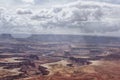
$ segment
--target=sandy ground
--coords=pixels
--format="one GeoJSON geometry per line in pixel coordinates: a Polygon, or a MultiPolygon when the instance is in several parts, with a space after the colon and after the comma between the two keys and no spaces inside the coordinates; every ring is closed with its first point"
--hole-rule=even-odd
{"type": "Polygon", "coordinates": [[[0,62],[3,63],[11,63],[16,62],[20,62],[22,61],[16,60],[14,59],[21,59],[17,57],[11,57],[13,58],[8,58],[0,59],[0,62]]]}
{"type": "Polygon", "coordinates": [[[102,63],[102,61],[98,61],[100,60],[96,61],[90,61],[92,64],[89,65],[101,65],[102,63]]]}
{"type": "Polygon", "coordinates": [[[50,71],[49,75],[53,74],[52,68],[51,65],[55,65],[58,64],[64,66],[66,66],[69,62],[65,60],[61,60],[61,61],[50,63],[42,64],[41,66],[45,67],[49,70],[47,71],[50,71]]]}

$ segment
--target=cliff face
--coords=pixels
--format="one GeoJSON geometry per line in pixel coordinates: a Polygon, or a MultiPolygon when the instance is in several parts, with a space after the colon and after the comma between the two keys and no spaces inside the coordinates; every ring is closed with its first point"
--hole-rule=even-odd
{"type": "Polygon", "coordinates": [[[119,38],[107,37],[85,36],[75,35],[76,36],[70,35],[34,35],[27,38],[21,38],[23,39],[17,38],[13,38],[11,35],[7,34],[4,34],[0,35],[0,80],[118,80],[120,79],[119,75],[120,71],[120,65],[118,64],[120,59],[120,54],[119,56],[120,50],[120,40],[119,38]],[[84,40],[84,41],[81,40],[85,39],[84,40]]]}
{"type": "Polygon", "coordinates": [[[12,38],[11,34],[0,34],[0,38],[7,38],[12,39],[13,37],[12,38]]]}
{"type": "MultiPolygon", "coordinates": [[[[30,76],[37,75],[35,76],[39,75],[44,76],[44,75],[48,75],[49,73],[50,72],[46,70],[48,69],[39,65],[41,64],[38,64],[34,61],[39,61],[39,57],[37,55],[33,55],[29,54],[30,55],[25,55],[21,56],[21,54],[19,55],[20,54],[14,55],[15,54],[7,55],[2,54],[1,58],[0,59],[0,67],[2,67],[2,71],[3,70],[7,71],[4,73],[3,71],[3,74],[0,74],[0,75],[0,80],[8,80],[19,79],[27,77],[32,77],[30,76]],[[5,75],[3,76],[1,76],[1,75],[5,75]],[[16,72],[16,74],[14,73],[16,72]],[[15,70],[16,68],[16,71],[15,70]]],[[[1,72],[1,68],[0,70],[1,72]]]]}

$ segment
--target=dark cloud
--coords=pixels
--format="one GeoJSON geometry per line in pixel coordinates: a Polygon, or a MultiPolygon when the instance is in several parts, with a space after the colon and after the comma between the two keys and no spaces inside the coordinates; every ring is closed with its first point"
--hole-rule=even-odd
{"type": "Polygon", "coordinates": [[[22,15],[28,14],[32,14],[32,10],[28,9],[17,9],[17,14],[22,15]]]}

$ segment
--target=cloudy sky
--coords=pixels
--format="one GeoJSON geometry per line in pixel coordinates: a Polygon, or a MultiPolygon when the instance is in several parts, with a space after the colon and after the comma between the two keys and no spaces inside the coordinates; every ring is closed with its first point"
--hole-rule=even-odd
{"type": "Polygon", "coordinates": [[[118,36],[120,36],[117,34],[120,34],[120,0],[0,0],[0,34],[3,33],[14,33],[21,34],[19,33],[36,34],[82,34],[99,35],[118,36]]]}

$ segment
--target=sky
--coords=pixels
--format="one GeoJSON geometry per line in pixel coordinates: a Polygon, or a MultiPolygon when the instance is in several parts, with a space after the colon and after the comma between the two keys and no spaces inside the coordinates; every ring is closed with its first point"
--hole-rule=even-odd
{"type": "Polygon", "coordinates": [[[0,34],[4,33],[19,34],[64,34],[74,34],[97,35],[115,36],[119,36],[120,37],[118,34],[120,34],[120,0],[0,0],[0,34]]]}

